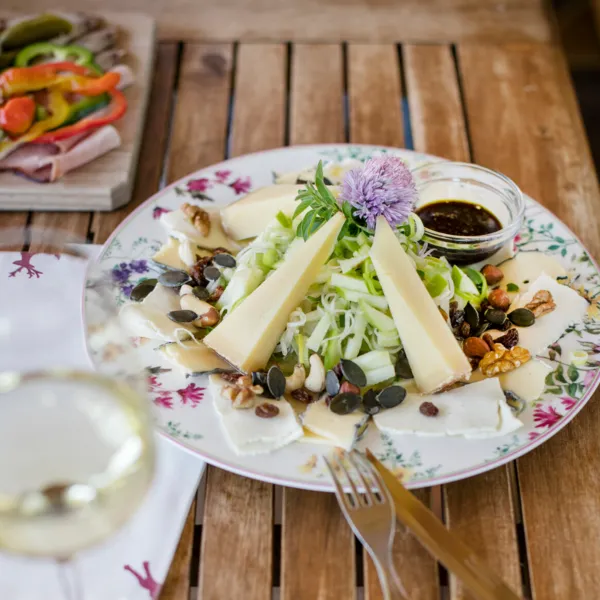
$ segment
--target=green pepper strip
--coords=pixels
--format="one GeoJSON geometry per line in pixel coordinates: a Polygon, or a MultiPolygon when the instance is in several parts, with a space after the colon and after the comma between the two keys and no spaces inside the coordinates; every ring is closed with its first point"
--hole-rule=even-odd
{"type": "Polygon", "coordinates": [[[45,63],[64,62],[71,62],[75,64],[88,67],[93,71],[97,73],[99,68],[94,62],[94,56],[92,52],[86,48],[74,45],[60,46],[46,42],[39,43],[30,45],[20,51],[16,57],[14,63],[16,67],[27,67],[36,64],[36,59],[43,58],[45,63]]]}

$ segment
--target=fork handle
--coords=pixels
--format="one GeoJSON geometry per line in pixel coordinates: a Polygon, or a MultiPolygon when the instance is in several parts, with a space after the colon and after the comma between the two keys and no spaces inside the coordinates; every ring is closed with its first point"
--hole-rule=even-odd
{"type": "Polygon", "coordinates": [[[382,590],[384,600],[408,600],[408,597],[390,557],[383,561],[382,561],[374,557],[374,561],[382,590]]]}

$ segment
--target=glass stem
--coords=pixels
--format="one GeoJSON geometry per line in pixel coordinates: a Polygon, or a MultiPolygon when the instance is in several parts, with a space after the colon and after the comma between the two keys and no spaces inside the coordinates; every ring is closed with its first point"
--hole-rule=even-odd
{"type": "Polygon", "coordinates": [[[65,600],[83,600],[83,593],[81,584],[75,564],[71,559],[57,559],[58,573],[60,584],[65,600]]]}

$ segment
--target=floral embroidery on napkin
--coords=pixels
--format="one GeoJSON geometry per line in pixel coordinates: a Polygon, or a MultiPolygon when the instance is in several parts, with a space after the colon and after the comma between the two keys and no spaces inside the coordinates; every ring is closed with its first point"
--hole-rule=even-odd
{"type": "MultiPolygon", "coordinates": [[[[25,274],[27,274],[30,279],[34,277],[38,278],[44,273],[34,267],[31,260],[34,256],[41,253],[31,252],[20,252],[21,257],[20,260],[13,261],[13,265],[17,266],[17,269],[9,273],[8,277],[14,277],[22,271],[25,270],[25,274]]],[[[55,254],[56,258],[60,260],[60,255],[55,254]]]]}
{"type": "Polygon", "coordinates": [[[151,599],[153,600],[157,600],[160,592],[161,586],[153,577],[150,571],[150,566],[148,561],[144,561],[142,564],[145,574],[144,576],[135,570],[129,565],[124,565],[124,569],[136,577],[141,588],[147,590],[151,599]]]}

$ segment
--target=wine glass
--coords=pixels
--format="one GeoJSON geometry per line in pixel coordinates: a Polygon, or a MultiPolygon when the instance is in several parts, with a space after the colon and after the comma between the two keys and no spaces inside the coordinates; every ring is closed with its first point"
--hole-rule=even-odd
{"type": "MultiPolygon", "coordinates": [[[[32,231],[24,240],[22,231],[0,231],[0,285],[0,490],[0,550],[27,556],[52,558],[67,564],[77,553],[110,537],[137,511],[149,488],[154,471],[154,437],[147,393],[147,376],[136,360],[133,344],[119,324],[112,279],[97,268],[64,232],[32,231]],[[86,310],[82,320],[81,304],[85,279],[86,310]],[[21,251],[26,240],[34,252],[21,251]]],[[[63,583],[66,598],[77,585],[67,581],[63,583]]]]}

